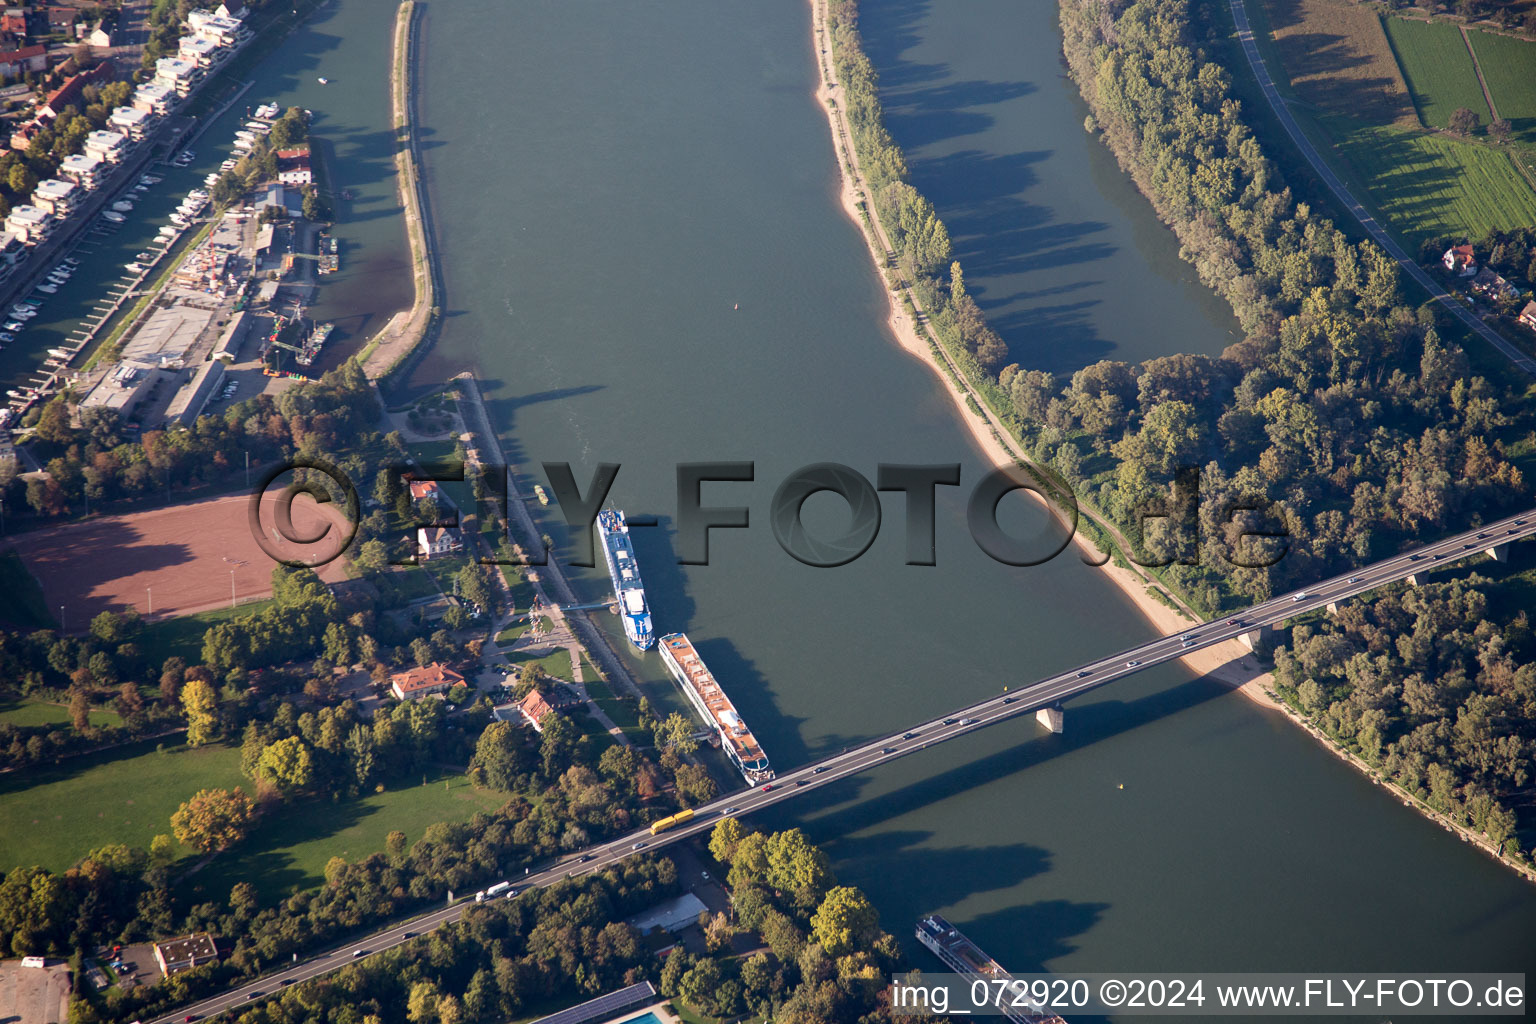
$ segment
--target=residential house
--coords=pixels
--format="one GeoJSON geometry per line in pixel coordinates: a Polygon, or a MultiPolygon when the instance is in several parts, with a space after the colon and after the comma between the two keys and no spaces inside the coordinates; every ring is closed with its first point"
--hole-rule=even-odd
{"type": "Polygon", "coordinates": [[[192,91],[201,74],[200,69],[193,63],[174,57],[161,57],[156,62],[154,81],[172,89],[177,96],[186,96],[192,91]]]}
{"type": "Polygon", "coordinates": [[[65,6],[49,6],[44,9],[49,32],[64,32],[73,35],[75,25],[80,16],[80,11],[76,8],[65,6]]]}
{"type": "Polygon", "coordinates": [[[121,159],[127,148],[127,137],[123,134],[115,131],[97,130],[87,134],[84,144],[84,153],[94,156],[108,163],[114,163],[121,159]]]}
{"type": "Polygon", "coordinates": [[[0,11],[0,34],[17,37],[24,40],[28,33],[26,14],[25,9],[20,7],[8,7],[0,11]]]}
{"type": "Polygon", "coordinates": [[[72,212],[80,197],[80,189],[75,183],[57,179],[47,179],[38,183],[33,192],[32,203],[62,220],[72,212]]]}
{"type": "Polygon", "coordinates": [[[275,154],[278,164],[278,180],[284,184],[307,185],[312,184],[313,180],[309,147],[277,150],[275,154]]]}
{"type": "Polygon", "coordinates": [[[58,172],[61,177],[71,180],[87,190],[93,189],[98,185],[103,172],[103,162],[99,157],[85,153],[67,155],[61,162],[58,172]]]}
{"type": "Polygon", "coordinates": [[[9,76],[19,76],[27,72],[42,72],[47,70],[46,47],[40,44],[26,46],[0,51],[0,75],[9,76]]]}
{"type": "Polygon", "coordinates": [[[138,87],[131,100],[131,105],[152,115],[166,115],[175,103],[176,94],[174,88],[159,82],[146,82],[138,87]]]}
{"type": "Polygon", "coordinates": [[[218,958],[217,946],[212,936],[206,933],[197,933],[184,937],[153,943],[153,955],[163,974],[168,977],[214,961],[218,958]]]}
{"type": "Polygon", "coordinates": [[[1493,300],[1502,299],[1513,299],[1518,297],[1518,290],[1500,275],[1485,266],[1472,279],[1469,286],[1472,291],[1493,300]]]}
{"type": "Polygon", "coordinates": [[[1472,246],[1469,244],[1450,247],[1442,256],[1442,264],[1449,271],[1460,277],[1471,277],[1477,273],[1478,267],[1472,246]]]}
{"type": "Polygon", "coordinates": [[[114,109],[109,117],[109,125],[113,131],[123,134],[135,142],[140,141],[145,137],[153,120],[152,115],[140,109],[130,106],[122,106],[114,109]]]}
{"type": "Polygon", "coordinates": [[[533,688],[524,698],[514,703],[520,714],[535,731],[542,732],[542,722],[549,714],[563,713],[580,702],[557,686],[545,693],[533,688]]]}
{"type": "Polygon", "coordinates": [[[417,554],[425,560],[463,550],[463,541],[459,531],[452,527],[424,527],[417,530],[417,554]]]}
{"type": "Polygon", "coordinates": [[[391,692],[400,700],[416,699],[430,695],[446,693],[456,685],[465,682],[464,676],[440,663],[435,662],[428,665],[391,675],[391,692]]]}
{"type": "Polygon", "coordinates": [[[212,39],[198,36],[183,36],[180,41],[178,54],[181,59],[202,68],[208,68],[215,62],[219,55],[221,44],[212,39]]]}
{"type": "Polygon", "coordinates": [[[110,48],[114,42],[113,33],[115,26],[107,21],[103,20],[90,29],[84,36],[84,41],[93,47],[110,48]]]}
{"type": "Polygon", "coordinates": [[[442,503],[446,500],[435,480],[421,480],[409,479],[408,484],[411,500],[421,500],[429,498],[442,503]]]}
{"type": "Polygon", "coordinates": [[[1536,301],[1532,301],[1527,303],[1518,316],[1518,322],[1528,327],[1533,330],[1536,330],[1536,301]]]}
{"type": "Polygon", "coordinates": [[[98,84],[112,80],[115,76],[115,67],[110,60],[104,60],[93,68],[73,75],[46,97],[44,105],[39,109],[37,119],[46,123],[60,116],[67,107],[72,106],[82,112],[87,105],[83,96],[83,90],[87,85],[98,84]]]}
{"type": "Polygon", "coordinates": [[[32,205],[18,205],[11,210],[4,223],[5,230],[16,235],[29,245],[34,245],[46,238],[56,222],[51,213],[32,205]]]}

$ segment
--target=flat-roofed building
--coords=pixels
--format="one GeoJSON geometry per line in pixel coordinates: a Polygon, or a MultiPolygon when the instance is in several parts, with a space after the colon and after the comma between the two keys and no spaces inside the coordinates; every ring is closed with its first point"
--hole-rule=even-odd
{"type": "Polygon", "coordinates": [[[86,137],[84,145],[84,152],[109,163],[114,163],[121,159],[126,150],[128,141],[127,136],[115,131],[97,130],[89,133],[86,137]]]}
{"type": "Polygon", "coordinates": [[[218,40],[200,36],[183,36],[180,41],[178,55],[183,60],[202,68],[208,68],[218,59],[223,46],[218,40]]]}
{"type": "Polygon", "coordinates": [[[0,265],[7,269],[14,266],[25,251],[25,241],[18,234],[8,231],[0,231],[0,265]]]}
{"type": "Polygon", "coordinates": [[[238,41],[246,31],[240,20],[204,10],[196,10],[188,13],[187,24],[195,35],[218,42],[222,45],[229,45],[238,41]]]}
{"type": "Polygon", "coordinates": [[[47,179],[36,184],[32,198],[33,204],[59,218],[68,217],[81,197],[81,188],[73,182],[57,179],[47,179]]]}
{"type": "Polygon", "coordinates": [[[167,423],[171,425],[191,425],[203,411],[225,379],[226,363],[218,359],[213,359],[203,364],[192,377],[190,382],[182,387],[171,401],[166,413],[167,423]]]}
{"type": "Polygon", "coordinates": [[[136,360],[124,360],[81,401],[81,408],[103,408],[111,410],[125,417],[145,398],[161,375],[161,370],[155,364],[136,360]]]}
{"type": "Polygon", "coordinates": [[[193,63],[175,57],[164,57],[156,60],[155,81],[174,90],[177,96],[186,96],[191,92],[200,75],[200,69],[193,63]]]}
{"type": "Polygon", "coordinates": [[[49,235],[56,221],[50,213],[38,207],[30,205],[22,205],[12,208],[4,223],[5,230],[18,236],[29,245],[35,245],[49,235]]]}
{"type": "Polygon", "coordinates": [[[153,951],[156,962],[165,976],[170,976],[217,960],[218,952],[216,944],[212,936],[206,933],[196,933],[184,937],[153,943],[153,951]]]}
{"type": "Polygon", "coordinates": [[[133,95],[131,102],[134,107],[157,116],[169,113],[175,101],[176,95],[174,87],[158,81],[151,81],[140,85],[133,95]]]}
{"type": "Polygon", "coordinates": [[[98,185],[103,171],[104,163],[100,158],[89,154],[82,153],[68,155],[61,161],[58,173],[63,177],[74,182],[86,189],[93,189],[98,185]]]}
{"type": "Polygon", "coordinates": [[[153,121],[153,115],[143,110],[130,106],[121,106],[114,109],[108,121],[111,130],[123,134],[133,141],[141,141],[147,133],[153,121]]]}
{"type": "Polygon", "coordinates": [[[227,363],[233,363],[238,357],[251,323],[251,317],[249,311],[242,311],[235,314],[229,322],[213,354],[215,361],[221,360],[227,363]]]}

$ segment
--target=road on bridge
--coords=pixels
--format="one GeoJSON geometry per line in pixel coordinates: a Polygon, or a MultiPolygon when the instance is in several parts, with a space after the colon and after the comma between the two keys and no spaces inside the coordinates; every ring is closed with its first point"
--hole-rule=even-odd
{"type": "Polygon", "coordinates": [[[1536,375],[1536,361],[1527,356],[1471,312],[1456,298],[1448,293],[1414,261],[1352,194],[1301,130],[1278,91],[1254,39],[1243,0],[1229,0],[1239,40],[1255,76],[1270,106],[1294,143],[1344,207],[1356,217],[1372,238],[1436,301],[1451,311],[1462,323],[1494,347],[1519,369],[1529,375],[1536,375]]]}
{"type": "MultiPolygon", "coordinates": [[[[1303,590],[1275,597],[1219,622],[1195,625],[1180,633],[1167,635],[933,718],[786,773],[767,785],[731,794],[696,808],[692,821],[654,837],[645,829],[571,854],[526,875],[509,879],[515,887],[506,898],[604,868],[645,851],[652,851],[713,828],[721,819],[751,813],[893,760],[1043,708],[1057,706],[1075,696],[1200,649],[1248,634],[1376,588],[1536,534],[1535,508],[1333,578],[1303,590]]],[[[446,922],[457,921],[474,901],[467,898],[427,914],[388,927],[261,978],[158,1018],[153,1024],[173,1024],[197,1020],[242,1007],[297,983],[323,975],[397,946],[446,922]]]]}

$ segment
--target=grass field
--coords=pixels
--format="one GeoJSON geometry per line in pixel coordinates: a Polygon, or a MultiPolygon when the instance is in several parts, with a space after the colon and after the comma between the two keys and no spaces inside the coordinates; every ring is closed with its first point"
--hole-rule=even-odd
{"type": "Polygon", "coordinates": [[[0,832],[0,869],[36,864],[56,870],[66,869],[88,851],[113,842],[147,848],[154,835],[171,831],[169,818],[182,802],[204,787],[251,786],[239,771],[240,750],[219,745],[192,749],[179,745],[167,745],[161,753],[153,740],[67,760],[58,766],[0,775],[0,820],[9,826],[0,832]]]}
{"type": "Polygon", "coordinates": [[[1536,145],[1536,42],[1529,41],[1473,30],[1470,36],[1485,78],[1500,116],[1511,121],[1517,140],[1528,145],[1536,145]]]}
{"type": "Polygon", "coordinates": [[[0,552],[0,621],[18,626],[32,628],[56,628],[57,623],[48,611],[41,586],[22,561],[14,549],[0,552]]]}
{"type": "Polygon", "coordinates": [[[414,843],[432,823],[466,821],[477,812],[495,810],[504,804],[507,796],[475,789],[463,775],[431,771],[422,785],[422,779],[352,800],[307,800],[284,807],[264,818],[246,843],[220,856],[184,883],[205,898],[224,898],[237,881],[250,881],[266,899],[278,897],[321,883],[326,862],[335,855],[355,861],[384,848],[389,831],[400,830],[414,843]]]}
{"type": "Polygon", "coordinates": [[[1373,124],[1417,125],[1417,119],[1409,93],[1379,20],[1372,11],[1349,0],[1264,0],[1263,8],[1275,46],[1295,94],[1324,113],[1345,114],[1373,124]]]}
{"type": "MultiPolygon", "coordinates": [[[[0,723],[19,726],[62,724],[70,721],[69,708],[63,705],[28,700],[0,701],[0,723]]],[[[93,726],[114,726],[122,724],[121,716],[110,710],[97,708],[90,711],[89,720],[93,726]]]]}
{"type": "Polygon", "coordinates": [[[1383,23],[1420,116],[1427,127],[1446,128],[1455,109],[1466,107],[1477,113],[1485,127],[1491,120],[1491,114],[1477,79],[1471,57],[1457,27],[1449,23],[1413,21],[1399,18],[1386,18],[1383,23]]]}
{"type": "Polygon", "coordinates": [[[1412,251],[1427,237],[1444,234],[1480,236],[1492,228],[1507,229],[1536,223],[1536,194],[1514,167],[1508,155],[1493,148],[1459,142],[1445,136],[1385,127],[1365,126],[1331,118],[1326,127],[1369,192],[1371,200],[1412,251]]]}
{"type": "Polygon", "coordinates": [[[193,614],[146,623],[137,642],[152,664],[158,665],[171,656],[180,656],[190,664],[200,663],[203,638],[208,629],[217,624],[240,616],[256,613],[271,605],[271,599],[259,599],[242,603],[235,607],[223,607],[193,614]]]}

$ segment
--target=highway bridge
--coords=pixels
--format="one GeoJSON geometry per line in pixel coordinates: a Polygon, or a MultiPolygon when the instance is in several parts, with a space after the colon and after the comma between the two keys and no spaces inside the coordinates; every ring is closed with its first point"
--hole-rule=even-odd
{"type": "MultiPolygon", "coordinates": [[[[1276,597],[1217,622],[1192,625],[1180,633],[1163,636],[931,718],[783,774],[767,785],[733,793],[696,808],[691,821],[654,837],[644,829],[565,856],[523,876],[510,878],[514,886],[508,897],[607,867],[642,852],[649,852],[712,828],[723,818],[749,814],[934,745],[958,739],[983,728],[1046,708],[1055,708],[1071,698],[1195,651],[1237,638],[1247,640],[1298,615],[1331,606],[1363,592],[1406,579],[1416,584],[1418,576],[1466,558],[1486,555],[1503,561],[1511,543],[1536,533],[1536,513],[1533,509],[1343,574],[1302,590],[1276,597]]],[[[465,898],[451,905],[388,927],[157,1019],[153,1024],[181,1024],[238,1009],[293,984],[321,976],[401,944],[445,922],[457,921],[474,901],[465,898]]]]}

